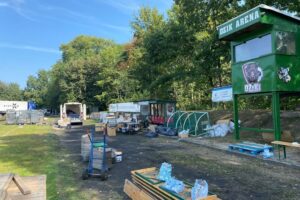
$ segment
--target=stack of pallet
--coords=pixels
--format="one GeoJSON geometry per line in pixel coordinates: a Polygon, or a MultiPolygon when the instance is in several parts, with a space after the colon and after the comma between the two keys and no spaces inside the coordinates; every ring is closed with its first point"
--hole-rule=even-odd
{"type": "MultiPolygon", "coordinates": [[[[165,182],[157,179],[158,170],[155,168],[145,168],[147,169],[136,170],[131,172],[131,175],[133,183],[126,179],[124,187],[124,191],[131,199],[136,200],[141,200],[139,199],[148,200],[191,200],[191,190],[193,186],[190,184],[185,182],[185,188],[183,192],[177,193],[171,191],[164,187],[165,182]]],[[[204,198],[201,198],[201,200],[220,200],[217,196],[212,194],[208,194],[210,195],[204,198]]]]}

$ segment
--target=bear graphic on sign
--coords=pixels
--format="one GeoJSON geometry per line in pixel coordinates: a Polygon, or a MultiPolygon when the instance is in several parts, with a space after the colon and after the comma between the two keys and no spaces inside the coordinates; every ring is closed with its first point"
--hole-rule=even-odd
{"type": "Polygon", "coordinates": [[[263,76],[263,74],[262,70],[257,63],[253,62],[249,62],[251,63],[247,63],[242,66],[244,78],[247,83],[250,84],[259,83],[261,80],[263,76]]]}
{"type": "Polygon", "coordinates": [[[246,93],[260,92],[261,90],[261,86],[260,81],[262,80],[263,76],[263,72],[261,68],[257,63],[253,62],[248,62],[250,63],[245,63],[242,67],[244,78],[247,84],[246,84],[244,88],[246,93]]]}

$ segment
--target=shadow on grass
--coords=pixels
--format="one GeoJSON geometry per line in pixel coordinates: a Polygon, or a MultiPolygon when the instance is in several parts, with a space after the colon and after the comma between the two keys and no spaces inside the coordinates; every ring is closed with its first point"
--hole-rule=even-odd
{"type": "Polygon", "coordinates": [[[20,134],[14,135],[4,136],[0,137],[0,156],[0,172],[5,173],[9,172],[16,173],[20,175],[27,176],[45,174],[47,175],[47,193],[48,199],[57,199],[56,190],[56,178],[58,169],[57,168],[57,154],[59,149],[57,136],[54,134],[20,134]]]}
{"type": "Polygon", "coordinates": [[[74,164],[71,158],[65,157],[66,153],[63,148],[60,147],[58,135],[49,133],[47,134],[32,134],[5,136],[0,137],[0,173],[6,173],[10,172],[25,176],[47,174],[47,199],[86,199],[80,193],[80,185],[78,185],[78,174],[80,174],[82,168],[79,166],[80,172],[78,172],[78,166],[74,164]]]}

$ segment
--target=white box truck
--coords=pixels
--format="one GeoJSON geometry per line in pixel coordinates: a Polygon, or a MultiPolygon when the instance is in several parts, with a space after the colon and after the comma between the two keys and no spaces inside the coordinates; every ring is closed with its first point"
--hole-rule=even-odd
{"type": "Polygon", "coordinates": [[[0,114],[5,114],[7,111],[8,110],[20,111],[23,110],[28,110],[28,102],[26,101],[0,101],[0,114]]]}
{"type": "Polygon", "coordinates": [[[67,125],[82,125],[84,120],[86,120],[86,105],[78,102],[69,102],[62,105],[60,105],[60,120],[66,124],[67,125]]]}

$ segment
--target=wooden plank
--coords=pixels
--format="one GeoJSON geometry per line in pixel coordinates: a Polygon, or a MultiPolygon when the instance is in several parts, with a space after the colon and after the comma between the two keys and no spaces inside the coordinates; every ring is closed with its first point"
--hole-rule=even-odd
{"type": "MultiPolygon", "coordinates": [[[[140,176],[139,179],[140,179],[144,182],[145,182],[155,190],[156,190],[165,195],[165,196],[170,198],[171,199],[176,199],[174,200],[180,199],[184,199],[183,197],[179,198],[170,193],[166,191],[161,189],[162,188],[158,187],[164,183],[158,184],[160,185],[156,185],[150,184],[152,183],[147,180],[143,179],[140,176]]],[[[152,173],[152,171],[148,170],[151,168],[148,168],[147,173],[152,173]]],[[[179,196],[181,195],[179,194],[178,194],[179,196]]],[[[139,174],[134,174],[137,175],[139,174]]]]}
{"type": "Polygon", "coordinates": [[[156,167],[150,167],[152,168],[148,168],[136,170],[131,171],[131,174],[135,174],[136,172],[141,173],[146,173],[156,171],[156,167]]]}
{"type": "Polygon", "coordinates": [[[11,182],[7,190],[7,194],[10,196],[11,200],[46,200],[46,176],[44,175],[40,175],[42,176],[23,177],[22,178],[23,181],[26,186],[30,189],[31,193],[26,195],[22,194],[22,193],[19,188],[15,183],[14,181],[11,182]]]}
{"type": "MultiPolygon", "coordinates": [[[[258,144],[258,143],[243,141],[245,142],[240,143],[242,144],[246,144],[245,145],[254,147],[259,148],[263,148],[264,149],[265,148],[265,144],[258,144]]],[[[272,149],[272,146],[268,145],[267,144],[267,148],[272,149]]]]}
{"type": "Polygon", "coordinates": [[[124,192],[133,200],[154,200],[156,199],[152,197],[147,194],[142,190],[139,188],[134,184],[127,179],[126,178],[124,185],[124,192]]]}
{"type": "Polygon", "coordinates": [[[170,198],[165,196],[165,195],[162,194],[158,191],[154,189],[150,186],[144,183],[140,180],[137,178],[133,178],[133,182],[138,185],[144,190],[151,194],[153,196],[157,198],[155,199],[163,200],[170,199],[170,198]]]}
{"type": "Polygon", "coordinates": [[[294,144],[289,142],[279,141],[273,141],[270,143],[274,144],[286,146],[292,147],[296,147],[300,148],[300,144],[298,144],[294,143],[294,144]]]}
{"type": "Polygon", "coordinates": [[[15,174],[9,173],[7,174],[0,174],[0,189],[2,190],[6,190],[8,188],[9,184],[11,181],[14,175],[15,174]]]}
{"type": "Polygon", "coordinates": [[[138,176],[134,176],[136,177],[133,177],[133,179],[145,187],[153,192],[158,196],[163,198],[164,199],[172,200],[176,200],[178,199],[172,196],[168,193],[164,191],[158,187],[154,185],[149,182],[146,182],[145,180],[138,176]]]}
{"type": "Polygon", "coordinates": [[[14,181],[22,193],[22,194],[26,195],[31,193],[30,189],[28,188],[22,179],[19,175],[15,175],[13,178],[14,181]]]}
{"type": "Polygon", "coordinates": [[[0,200],[5,200],[7,196],[7,194],[6,190],[0,190],[0,200]]]}
{"type": "Polygon", "coordinates": [[[6,191],[9,186],[10,182],[12,181],[13,175],[14,174],[11,173],[7,174],[0,174],[0,200],[4,200],[7,196],[7,192],[6,191]]]}
{"type": "Polygon", "coordinates": [[[221,200],[216,196],[218,195],[210,195],[204,198],[200,198],[196,200],[221,200]]]}

